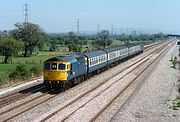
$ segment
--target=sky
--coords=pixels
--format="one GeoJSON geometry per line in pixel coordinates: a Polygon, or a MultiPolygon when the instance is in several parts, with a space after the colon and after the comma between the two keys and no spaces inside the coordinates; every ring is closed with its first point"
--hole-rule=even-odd
{"type": "Polygon", "coordinates": [[[59,32],[63,32],[76,31],[77,19],[81,20],[80,21],[80,31],[97,31],[99,23],[100,29],[111,29],[113,24],[114,31],[122,28],[130,28],[136,30],[155,30],[164,32],[177,33],[180,31],[180,0],[1,0],[0,5],[0,30],[10,30],[14,28],[14,24],[18,22],[24,22],[23,10],[23,6],[27,3],[29,7],[30,12],[29,21],[37,24],[41,26],[46,32],[50,32],[54,33],[59,32]]]}

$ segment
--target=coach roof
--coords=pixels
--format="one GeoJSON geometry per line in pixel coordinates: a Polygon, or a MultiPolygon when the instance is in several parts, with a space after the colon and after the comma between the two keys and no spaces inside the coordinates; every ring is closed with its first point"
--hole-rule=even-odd
{"type": "Polygon", "coordinates": [[[106,52],[102,50],[95,50],[97,51],[93,51],[84,53],[84,55],[85,55],[89,58],[96,57],[97,56],[106,54],[106,52]]]}

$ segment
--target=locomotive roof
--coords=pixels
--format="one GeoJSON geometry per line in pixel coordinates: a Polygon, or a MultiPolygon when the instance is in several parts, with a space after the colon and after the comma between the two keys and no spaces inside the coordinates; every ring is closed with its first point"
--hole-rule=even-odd
{"type": "Polygon", "coordinates": [[[70,60],[79,59],[77,58],[81,58],[84,56],[81,54],[74,54],[76,53],[72,54],[63,55],[51,58],[45,61],[46,62],[56,61],[69,62],[70,60]]]}

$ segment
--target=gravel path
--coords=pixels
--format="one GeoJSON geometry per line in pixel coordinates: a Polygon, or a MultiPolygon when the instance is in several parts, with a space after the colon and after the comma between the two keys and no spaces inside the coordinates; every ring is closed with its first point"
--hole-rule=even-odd
{"type": "Polygon", "coordinates": [[[165,56],[155,68],[153,73],[145,80],[133,94],[130,98],[118,112],[113,118],[111,121],[116,122],[144,122],[142,121],[149,122],[179,122],[180,120],[180,110],[174,110],[169,107],[172,107],[173,100],[175,100],[177,95],[179,94],[177,90],[176,83],[179,75],[179,71],[176,69],[171,68],[171,64],[169,61],[171,57],[172,54],[176,54],[174,53],[177,52],[178,48],[177,46],[174,46],[165,56]]]}

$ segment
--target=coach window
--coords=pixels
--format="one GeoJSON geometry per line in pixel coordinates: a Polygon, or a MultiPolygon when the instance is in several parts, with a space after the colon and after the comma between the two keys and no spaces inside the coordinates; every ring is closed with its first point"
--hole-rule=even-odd
{"type": "Polygon", "coordinates": [[[57,70],[57,63],[52,63],[52,70],[57,70]]]}
{"type": "Polygon", "coordinates": [[[90,66],[92,66],[92,57],[90,60],[90,66]]]}
{"type": "Polygon", "coordinates": [[[95,58],[92,58],[92,65],[96,64],[95,63],[95,58]]]}
{"type": "Polygon", "coordinates": [[[95,57],[93,60],[93,65],[95,65],[96,61],[95,57]]]}
{"type": "Polygon", "coordinates": [[[93,65],[94,59],[92,57],[91,62],[91,67],[93,65]]]}
{"type": "Polygon", "coordinates": [[[95,64],[97,64],[97,57],[95,57],[95,64]]]}
{"type": "Polygon", "coordinates": [[[92,67],[93,63],[93,58],[91,58],[90,60],[91,62],[90,64],[92,67]]]}

